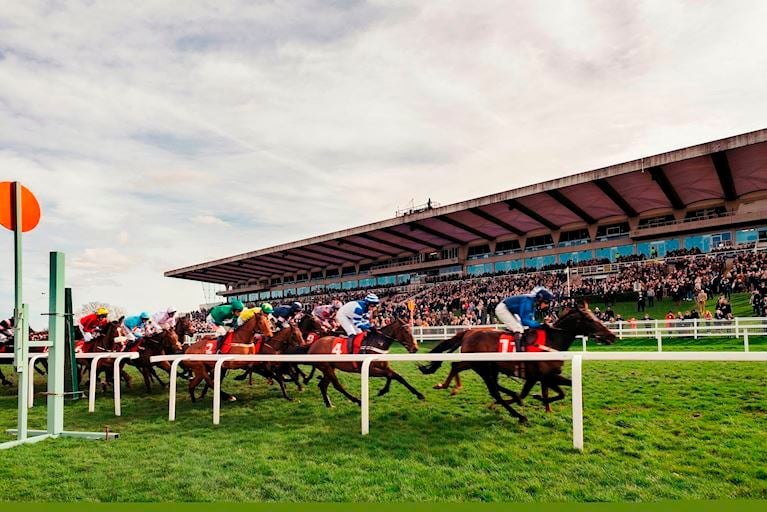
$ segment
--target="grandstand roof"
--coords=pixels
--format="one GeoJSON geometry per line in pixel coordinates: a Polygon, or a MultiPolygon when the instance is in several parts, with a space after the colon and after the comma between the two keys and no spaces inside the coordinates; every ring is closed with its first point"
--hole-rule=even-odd
{"type": "Polygon", "coordinates": [[[331,233],[169,271],[164,276],[222,284],[376,260],[516,236],[549,232],[563,228],[575,228],[604,221],[616,222],[661,209],[684,209],[706,200],[733,201],[753,192],[767,190],[767,128],[752,132],[582,173],[331,233]]]}

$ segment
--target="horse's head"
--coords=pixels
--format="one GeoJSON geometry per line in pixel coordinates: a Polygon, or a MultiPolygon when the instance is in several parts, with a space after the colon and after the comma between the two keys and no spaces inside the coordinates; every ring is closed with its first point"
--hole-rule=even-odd
{"type": "Polygon", "coordinates": [[[314,332],[318,333],[322,333],[326,330],[323,325],[317,318],[312,315],[304,315],[299,322],[299,326],[302,332],[308,334],[314,332]]]}
{"type": "Polygon", "coordinates": [[[122,323],[124,319],[122,315],[119,319],[108,322],[107,323],[102,330],[102,334],[101,339],[97,342],[97,346],[100,346],[107,351],[114,351],[115,345],[115,338],[123,336],[122,329],[122,323]]]}
{"type": "Polygon", "coordinates": [[[583,303],[576,306],[566,308],[555,324],[556,328],[569,331],[576,335],[587,335],[594,338],[598,343],[611,344],[615,343],[616,335],[599,320],[588,307],[588,303],[584,301],[583,303]]]}
{"type": "Polygon", "coordinates": [[[273,337],[273,333],[271,323],[269,320],[268,316],[262,313],[256,313],[248,322],[255,322],[255,327],[256,331],[268,337],[273,337]]]}
{"type": "Polygon", "coordinates": [[[419,349],[418,344],[412,334],[409,324],[398,317],[390,324],[380,329],[381,333],[394,339],[401,343],[409,353],[416,353],[419,349]]]}
{"type": "Polygon", "coordinates": [[[178,319],[176,325],[175,332],[180,339],[183,339],[184,336],[193,336],[196,332],[192,324],[192,320],[189,316],[185,316],[178,319]]]}
{"type": "Polygon", "coordinates": [[[272,344],[279,343],[279,346],[274,347],[277,352],[282,352],[291,351],[304,345],[304,340],[300,327],[291,324],[289,327],[278,332],[272,339],[272,344]]]}

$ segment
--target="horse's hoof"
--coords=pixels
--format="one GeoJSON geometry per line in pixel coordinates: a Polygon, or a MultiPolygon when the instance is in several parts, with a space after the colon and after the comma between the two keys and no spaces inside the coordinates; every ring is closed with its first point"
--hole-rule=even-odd
{"type": "Polygon", "coordinates": [[[1,383],[6,386],[11,386],[12,384],[13,383],[7,380],[5,380],[1,383]]]}
{"type": "Polygon", "coordinates": [[[419,393],[419,394],[416,395],[417,399],[420,400],[425,400],[425,396],[419,393]]]}
{"type": "Polygon", "coordinates": [[[247,376],[248,375],[241,375],[233,378],[235,379],[233,380],[240,381],[246,380],[247,376]]]}
{"type": "Polygon", "coordinates": [[[459,391],[457,388],[455,388],[451,390],[450,395],[453,396],[457,395],[459,391]]]}
{"type": "Polygon", "coordinates": [[[542,396],[535,394],[537,395],[533,395],[533,397],[535,400],[542,401],[544,400],[542,396]]]}
{"type": "Polygon", "coordinates": [[[231,394],[227,400],[229,402],[234,402],[238,399],[234,396],[232,395],[231,394]]]}
{"type": "Polygon", "coordinates": [[[519,424],[522,425],[526,425],[528,424],[528,420],[527,417],[523,416],[519,418],[519,424]]]}
{"type": "Polygon", "coordinates": [[[444,389],[447,387],[440,383],[433,385],[433,389],[444,389]]]}

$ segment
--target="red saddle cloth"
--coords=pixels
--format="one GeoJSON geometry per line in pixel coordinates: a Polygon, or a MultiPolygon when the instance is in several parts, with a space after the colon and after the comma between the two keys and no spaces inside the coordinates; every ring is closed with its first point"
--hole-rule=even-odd
{"type": "MultiPolygon", "coordinates": [[[[350,354],[348,347],[348,337],[335,337],[333,343],[331,353],[338,355],[346,355],[350,354]]],[[[353,350],[352,354],[359,354],[362,341],[365,337],[365,333],[358,333],[353,340],[353,350]]]]}
{"type": "MultiPolygon", "coordinates": [[[[210,338],[206,341],[205,348],[205,355],[211,355],[216,353],[217,342],[217,338],[215,336],[210,338]]],[[[227,334],[221,348],[221,354],[228,354],[231,349],[232,340],[233,336],[233,331],[228,333],[227,334]]]]}
{"type": "Polygon", "coordinates": [[[87,342],[83,340],[77,340],[75,343],[75,353],[85,353],[92,352],[94,347],[95,341],[87,342]]]}
{"type": "MultiPolygon", "coordinates": [[[[523,339],[527,342],[526,351],[528,352],[540,352],[543,350],[539,346],[546,346],[546,331],[543,329],[536,329],[525,332],[523,339]]],[[[516,348],[512,334],[505,333],[500,336],[498,346],[498,352],[505,353],[516,352],[516,348]]]]}
{"type": "Polygon", "coordinates": [[[319,339],[320,335],[316,332],[310,332],[305,338],[305,345],[308,345],[319,339]]]}

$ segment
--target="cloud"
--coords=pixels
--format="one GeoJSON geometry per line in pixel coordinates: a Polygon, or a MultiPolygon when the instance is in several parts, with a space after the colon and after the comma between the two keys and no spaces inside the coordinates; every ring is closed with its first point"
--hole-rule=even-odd
{"type": "Polygon", "coordinates": [[[200,224],[216,226],[225,226],[228,224],[224,220],[212,215],[199,215],[192,218],[192,221],[200,224]]]}
{"type": "Polygon", "coordinates": [[[113,248],[87,248],[81,253],[73,258],[70,264],[71,268],[102,273],[119,273],[128,270],[133,266],[134,262],[132,258],[113,248]]]}

